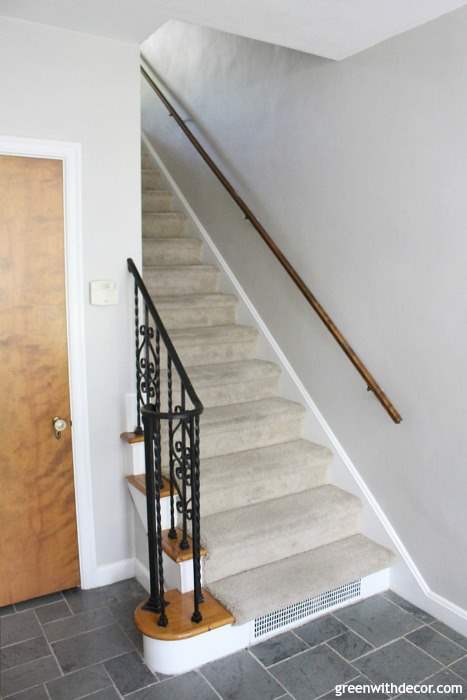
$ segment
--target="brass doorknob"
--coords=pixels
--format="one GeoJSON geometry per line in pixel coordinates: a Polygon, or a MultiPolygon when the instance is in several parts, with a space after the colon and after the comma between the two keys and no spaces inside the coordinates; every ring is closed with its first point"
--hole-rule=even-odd
{"type": "Polygon", "coordinates": [[[68,425],[66,420],[56,416],[52,419],[53,427],[54,432],[56,439],[60,439],[61,435],[62,432],[66,429],[68,425]]]}

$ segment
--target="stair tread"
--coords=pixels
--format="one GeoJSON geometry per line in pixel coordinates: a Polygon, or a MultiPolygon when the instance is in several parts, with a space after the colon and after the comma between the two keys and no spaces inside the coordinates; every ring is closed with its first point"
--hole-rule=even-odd
{"type": "MultiPolygon", "coordinates": [[[[202,516],[209,515],[236,508],[232,500],[239,491],[238,499],[242,506],[248,506],[264,500],[269,500],[302,491],[305,483],[309,489],[324,483],[325,471],[333,456],[332,452],[324,446],[301,439],[208,458],[201,458],[201,467],[203,496],[201,500],[202,516]],[[293,468],[294,479],[290,478],[290,468],[293,468]]],[[[141,474],[130,478],[138,481],[138,487],[145,495],[145,475],[141,474]]],[[[168,476],[168,465],[163,465],[164,471],[168,476]]],[[[124,434],[125,440],[130,434],[124,434]]]]}
{"type": "Polygon", "coordinates": [[[203,387],[229,384],[262,378],[268,379],[277,377],[280,373],[280,368],[275,363],[258,359],[240,360],[239,361],[198,366],[186,367],[187,373],[191,380],[193,385],[198,389],[203,387]]]}
{"type": "Polygon", "coordinates": [[[163,212],[169,213],[174,211],[171,208],[174,202],[174,196],[170,191],[150,186],[145,186],[142,190],[142,214],[163,212]],[[157,203],[158,205],[165,200],[170,200],[168,209],[151,208],[157,203]],[[155,198],[156,202],[153,202],[155,198]]]}
{"type": "MultiPolygon", "coordinates": [[[[304,408],[300,405],[275,396],[266,398],[211,406],[205,408],[201,416],[201,431],[203,436],[200,446],[201,457],[206,458],[279,443],[297,439],[301,437],[304,408]]],[[[164,446],[168,438],[165,435],[162,442],[164,446]]]]}
{"type": "Polygon", "coordinates": [[[142,232],[143,244],[148,239],[164,237],[168,237],[180,235],[185,236],[188,225],[188,217],[183,213],[175,211],[151,211],[143,210],[142,217],[142,232]]]}
{"type": "Polygon", "coordinates": [[[142,192],[143,196],[145,194],[154,192],[158,188],[154,186],[147,182],[144,182],[143,180],[142,192]]]}
{"type": "Polygon", "coordinates": [[[195,328],[179,328],[171,330],[171,338],[175,347],[189,346],[218,343],[226,343],[247,341],[257,337],[257,331],[254,327],[237,324],[229,324],[222,326],[194,327],[195,328]]]}
{"type": "Polygon", "coordinates": [[[345,511],[360,507],[361,503],[356,496],[331,484],[325,484],[315,488],[263,502],[207,516],[202,521],[202,534],[210,552],[214,552],[216,547],[243,547],[245,537],[259,539],[272,537],[277,530],[285,534],[289,530],[295,537],[312,526],[314,522],[320,522],[327,518],[334,518],[337,510],[345,511]]]}
{"type": "MultiPolygon", "coordinates": [[[[162,531],[162,548],[169,558],[178,563],[193,560],[193,541],[191,537],[187,536],[188,548],[182,549],[180,545],[183,536],[183,532],[180,528],[176,528],[176,538],[172,539],[169,535],[171,529],[166,529],[162,531]]],[[[200,549],[200,556],[205,557],[207,553],[206,548],[202,547],[200,549]]]]}
{"type": "Polygon", "coordinates": [[[170,240],[179,239],[185,239],[187,235],[183,234],[177,235],[178,234],[169,233],[168,235],[160,236],[155,235],[151,233],[147,234],[143,234],[142,238],[143,242],[143,246],[153,241],[160,241],[168,239],[170,240]]]}
{"type": "Polygon", "coordinates": [[[305,412],[304,406],[280,397],[270,397],[270,398],[220,406],[205,408],[201,418],[203,430],[207,432],[211,429],[226,424],[233,430],[238,422],[257,420],[284,413],[291,414],[295,414],[298,418],[303,416],[305,412]]]}
{"type": "Polygon", "coordinates": [[[279,560],[286,555],[291,556],[358,533],[362,502],[355,496],[329,483],[306,490],[250,505],[202,517],[201,524],[202,541],[209,553],[205,568],[205,581],[210,582],[279,560]]]}
{"type": "Polygon", "coordinates": [[[212,471],[218,472],[224,469],[231,473],[243,468],[245,464],[252,465],[257,469],[275,464],[282,465],[286,463],[289,465],[299,459],[312,458],[318,462],[329,463],[333,457],[332,451],[322,445],[303,439],[296,440],[229,454],[204,459],[202,463],[203,467],[203,476],[208,474],[212,471]]]}
{"type": "Polygon", "coordinates": [[[156,271],[158,272],[167,270],[171,272],[206,271],[219,271],[216,265],[201,263],[191,263],[189,264],[174,264],[152,265],[145,264],[143,268],[143,274],[146,272],[156,271]]]}
{"type": "Polygon", "coordinates": [[[207,293],[217,291],[217,285],[219,277],[219,269],[213,265],[198,263],[187,263],[183,264],[162,264],[157,265],[147,264],[143,264],[143,278],[151,295],[160,292],[167,294],[174,294],[207,293]]]}
{"type": "Polygon", "coordinates": [[[209,306],[235,306],[238,302],[237,298],[233,295],[220,293],[198,293],[194,294],[166,295],[154,295],[155,304],[157,308],[163,309],[183,307],[202,308],[209,306]]]}
{"type": "Polygon", "coordinates": [[[173,235],[162,238],[148,238],[144,245],[149,245],[162,246],[166,247],[173,243],[178,246],[179,245],[202,245],[202,241],[194,236],[181,235],[177,236],[173,235]]]}
{"type": "Polygon", "coordinates": [[[207,584],[207,588],[234,616],[237,623],[243,623],[271,612],[277,611],[287,606],[316,596],[384,569],[390,565],[394,556],[389,550],[359,533],[310,550],[207,584]]]}
{"type": "MultiPolygon", "coordinates": [[[[146,495],[146,478],[144,473],[142,474],[130,475],[126,476],[126,479],[129,484],[145,495],[146,495]]],[[[126,432],[121,434],[121,438],[131,443],[130,441],[139,442],[144,441],[144,436],[137,436],[133,433],[126,432]]],[[[161,498],[170,496],[170,482],[163,477],[163,482],[160,491],[161,498]]]]}
{"type": "MultiPolygon", "coordinates": [[[[191,365],[185,367],[188,375],[205,408],[238,403],[262,399],[266,397],[275,397],[278,393],[278,381],[281,371],[278,365],[272,362],[256,359],[245,359],[236,361],[215,363],[202,365],[191,365]]],[[[166,369],[161,369],[161,382],[165,392],[168,379],[166,369]]],[[[173,387],[180,387],[180,382],[176,373],[172,378],[173,387]]]]}
{"type": "Polygon", "coordinates": [[[145,239],[143,246],[143,268],[149,269],[153,266],[182,265],[201,264],[201,258],[203,243],[200,239],[193,236],[166,236],[164,237],[145,239]]]}
{"type": "MultiPolygon", "coordinates": [[[[143,241],[148,262],[143,265],[143,276],[158,310],[175,326],[169,335],[183,360],[192,383],[208,400],[201,418],[201,472],[202,476],[201,537],[207,552],[204,571],[209,603],[215,611],[213,627],[234,621],[242,623],[328,591],[390,566],[393,554],[360,533],[361,499],[327,482],[327,468],[333,457],[330,449],[301,438],[302,419],[306,412],[304,406],[276,395],[281,369],[276,363],[255,358],[256,327],[233,323],[238,297],[216,291],[219,267],[201,262],[201,239],[189,235],[189,217],[168,199],[177,200],[149,155],[144,153],[142,171],[143,205],[143,241]]],[[[153,615],[137,611],[138,625],[147,635],[162,639],[178,639],[198,633],[186,614],[180,631],[158,629],[153,615]]],[[[186,604],[177,592],[168,592],[174,610],[186,604]]],[[[165,552],[170,545],[173,558],[187,555],[166,538],[165,552]]],[[[139,490],[144,489],[143,478],[137,477],[139,490]]],[[[166,370],[162,370],[161,379],[166,382],[166,370]]]]}
{"type": "Polygon", "coordinates": [[[187,219],[187,215],[181,212],[169,211],[161,212],[143,211],[143,219],[149,217],[153,218],[154,217],[163,218],[168,219],[168,218],[172,219],[186,221],[187,219]]]}
{"type": "MultiPolygon", "coordinates": [[[[326,465],[331,461],[333,454],[329,449],[324,446],[302,439],[282,443],[208,458],[201,459],[201,471],[203,479],[203,489],[208,490],[216,481],[220,474],[224,473],[229,480],[232,475],[248,467],[253,466],[258,470],[262,467],[269,469],[276,467],[281,469],[286,463],[289,467],[293,462],[295,468],[295,460],[309,458],[314,466],[321,464],[326,465]]],[[[138,482],[134,484],[144,495],[146,493],[145,486],[145,474],[139,474],[135,476],[126,477],[130,483],[138,482]]],[[[162,496],[168,496],[168,481],[164,478],[166,488],[162,496]]],[[[134,433],[122,433],[121,437],[126,440],[130,434],[133,437],[134,433]]],[[[145,438],[141,437],[138,441],[142,442],[145,438]]]]}
{"type": "Polygon", "coordinates": [[[327,468],[333,457],[332,452],[324,446],[301,439],[204,459],[200,462],[203,484],[203,497],[201,501],[202,516],[233,509],[239,504],[247,506],[293,493],[297,493],[304,488],[312,488],[324,483],[327,468]]]}
{"type": "Polygon", "coordinates": [[[165,597],[168,604],[167,613],[171,623],[163,628],[158,623],[159,615],[142,609],[143,603],[138,606],[135,613],[135,623],[139,630],[148,637],[161,640],[170,641],[185,639],[205,633],[222,626],[234,623],[234,619],[230,612],[223,607],[209,592],[203,591],[204,601],[200,605],[203,620],[199,623],[195,623],[190,620],[193,610],[193,592],[181,593],[177,590],[173,589],[166,592],[165,597]]]}

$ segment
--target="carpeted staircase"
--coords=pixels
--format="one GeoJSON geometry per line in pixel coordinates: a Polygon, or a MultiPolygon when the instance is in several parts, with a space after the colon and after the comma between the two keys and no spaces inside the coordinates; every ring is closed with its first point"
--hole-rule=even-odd
{"type": "Polygon", "coordinates": [[[208,552],[204,567],[204,586],[234,614],[236,623],[241,623],[372,574],[389,566],[392,556],[388,550],[371,541],[360,533],[361,504],[358,498],[327,482],[327,468],[333,456],[328,449],[302,438],[304,407],[281,397],[278,392],[279,366],[257,357],[257,329],[236,323],[236,297],[218,291],[221,272],[217,267],[203,263],[203,243],[195,234],[194,228],[169,191],[149,152],[143,149],[143,278],[193,384],[205,407],[201,420],[201,524],[202,542],[208,552]]]}

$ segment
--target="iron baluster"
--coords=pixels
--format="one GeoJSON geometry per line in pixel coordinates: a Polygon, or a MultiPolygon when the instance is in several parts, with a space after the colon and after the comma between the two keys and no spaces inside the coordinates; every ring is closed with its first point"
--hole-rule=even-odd
{"type": "Polygon", "coordinates": [[[161,441],[161,432],[160,419],[156,417],[154,423],[155,430],[154,435],[154,449],[156,470],[155,483],[155,489],[157,544],[157,557],[158,577],[160,596],[160,613],[158,625],[164,627],[169,623],[165,611],[166,603],[164,593],[163,554],[160,494],[162,478],[161,441]]]}
{"type": "Polygon", "coordinates": [[[160,379],[160,333],[156,329],[155,355],[154,353],[155,365],[154,371],[155,397],[155,409],[157,414],[160,414],[161,404],[160,379]]]}
{"type": "MultiPolygon", "coordinates": [[[[155,401],[155,406],[156,414],[160,414],[161,408],[160,374],[160,335],[159,330],[156,329],[155,340],[155,348],[154,361],[155,367],[154,371],[155,401]]],[[[160,467],[158,474],[160,488],[162,488],[163,483],[162,468],[162,444],[160,439],[159,445],[160,467]]],[[[160,421],[159,423],[159,440],[160,438],[160,421]]]]}
{"type": "Polygon", "coordinates": [[[201,585],[200,536],[200,506],[199,415],[203,412],[203,407],[182,364],[155,306],[133,261],[128,259],[128,268],[135,280],[135,336],[137,396],[137,433],[144,432],[145,468],[150,585],[150,595],[143,608],[159,614],[158,624],[165,627],[168,623],[164,587],[163,538],[161,504],[163,448],[168,427],[169,470],[170,476],[170,523],[169,536],[177,539],[176,512],[180,513],[182,519],[180,545],[181,549],[188,549],[188,521],[192,521],[194,592],[194,608],[191,619],[198,623],[201,619],[200,605],[203,601],[201,585]],[[161,349],[167,353],[167,399],[162,395],[161,382],[161,349]],[[174,369],[180,386],[180,402],[174,401],[174,369]]]}
{"type": "Polygon", "coordinates": [[[199,414],[194,415],[195,429],[195,459],[196,489],[197,489],[196,498],[197,507],[195,512],[197,520],[197,536],[198,560],[199,602],[203,602],[203,598],[201,584],[201,556],[200,552],[201,548],[201,526],[200,522],[201,518],[200,503],[201,486],[200,481],[200,418],[199,414]]]}
{"type": "MultiPolygon", "coordinates": [[[[168,535],[172,539],[176,539],[177,537],[175,526],[174,483],[175,479],[174,466],[173,441],[174,440],[173,429],[173,422],[172,418],[169,418],[169,467],[170,489],[170,523],[171,523],[168,535]]],[[[167,375],[168,397],[168,410],[170,416],[173,412],[173,399],[172,394],[173,390],[172,385],[172,360],[168,355],[167,362],[167,375]]]]}
{"type": "Polygon", "coordinates": [[[146,303],[144,306],[144,347],[145,355],[143,364],[144,374],[144,390],[146,395],[146,399],[145,403],[148,404],[150,403],[150,351],[149,324],[149,311],[146,303]]]}
{"type": "Polygon", "coordinates": [[[194,577],[194,611],[191,619],[194,623],[198,623],[203,619],[200,611],[199,606],[202,601],[201,582],[200,539],[200,495],[199,462],[199,422],[198,415],[190,418],[189,428],[190,432],[191,476],[191,508],[192,530],[193,575],[194,577]]]}
{"type": "Polygon", "coordinates": [[[135,347],[136,369],[136,397],[137,419],[137,424],[134,433],[140,435],[143,433],[141,421],[141,396],[140,391],[141,375],[139,345],[139,292],[136,279],[135,278],[134,291],[135,321],[135,347]]]}
{"type": "MultiPolygon", "coordinates": [[[[147,514],[148,542],[150,585],[150,595],[143,608],[157,613],[161,611],[161,588],[158,569],[157,568],[157,542],[156,538],[157,534],[156,509],[156,483],[154,451],[155,414],[149,406],[143,408],[142,417],[144,429],[145,464],[147,514]]],[[[159,493],[159,507],[160,505],[160,491],[159,493]]]]}
{"type": "MultiPolygon", "coordinates": [[[[182,473],[182,501],[181,505],[182,509],[182,538],[180,544],[180,549],[188,549],[189,547],[187,532],[188,506],[187,497],[187,481],[188,477],[187,470],[186,432],[186,420],[182,417],[180,426],[181,430],[181,451],[182,473]]],[[[181,389],[181,413],[185,414],[186,403],[185,390],[182,384],[181,389]]]]}

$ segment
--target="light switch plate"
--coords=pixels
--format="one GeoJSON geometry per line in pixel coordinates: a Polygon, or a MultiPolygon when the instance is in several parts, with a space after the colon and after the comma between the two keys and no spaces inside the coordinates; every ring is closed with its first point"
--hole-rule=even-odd
{"type": "Polygon", "coordinates": [[[99,305],[103,306],[110,305],[114,305],[118,304],[118,291],[116,283],[111,280],[94,280],[90,282],[90,303],[93,305],[99,305]]]}

